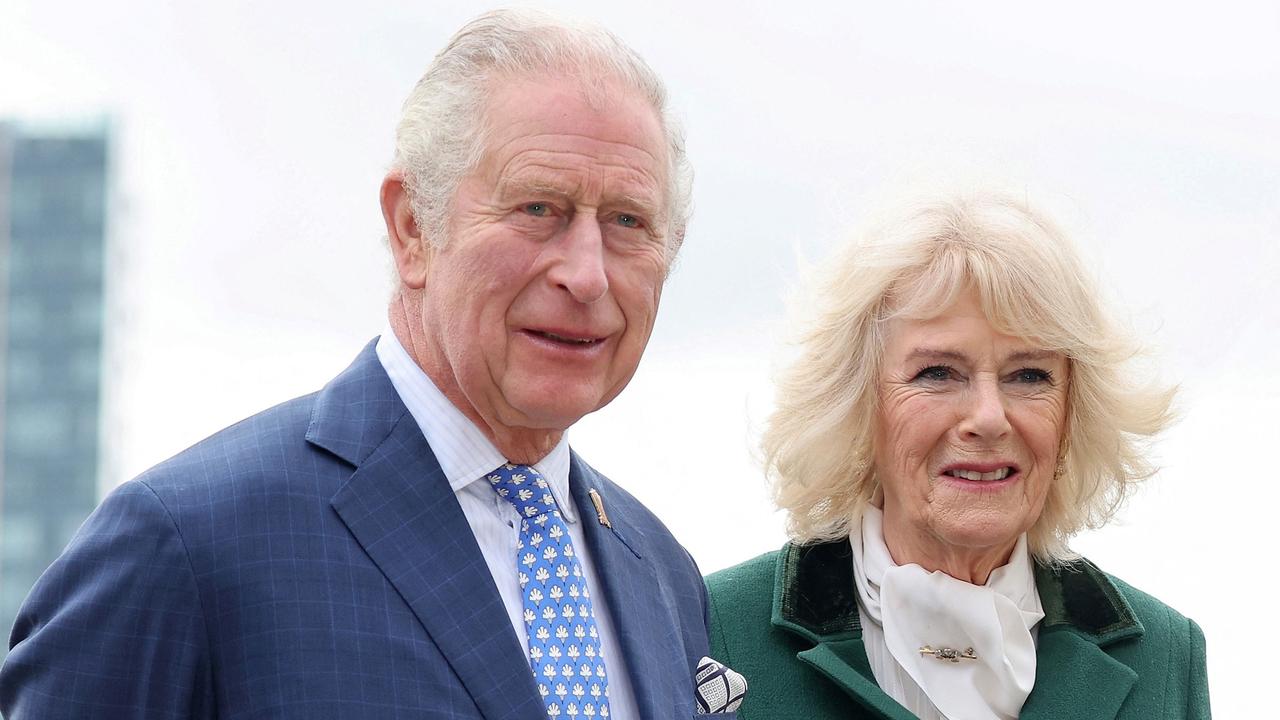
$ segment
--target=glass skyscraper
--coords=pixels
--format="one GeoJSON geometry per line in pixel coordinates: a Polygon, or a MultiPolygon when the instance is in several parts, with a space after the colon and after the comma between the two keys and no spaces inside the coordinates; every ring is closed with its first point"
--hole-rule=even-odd
{"type": "Polygon", "coordinates": [[[105,129],[63,131],[0,123],[0,452],[0,646],[0,657],[7,653],[9,631],[18,608],[38,576],[53,561],[97,501],[104,321],[104,272],[108,185],[108,137],[105,129]]]}

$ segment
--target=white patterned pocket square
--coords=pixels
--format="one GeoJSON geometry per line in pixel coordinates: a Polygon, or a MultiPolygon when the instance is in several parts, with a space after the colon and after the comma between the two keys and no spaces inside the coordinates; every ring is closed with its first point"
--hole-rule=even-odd
{"type": "Polygon", "coordinates": [[[740,706],[747,691],[747,682],[743,675],[708,657],[703,657],[698,664],[695,676],[695,693],[698,712],[702,714],[721,714],[735,712],[740,706]]]}

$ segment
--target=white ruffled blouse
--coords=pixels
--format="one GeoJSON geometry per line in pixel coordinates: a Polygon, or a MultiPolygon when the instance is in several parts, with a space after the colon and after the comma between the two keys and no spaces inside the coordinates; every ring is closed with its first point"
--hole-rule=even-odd
{"type": "Polygon", "coordinates": [[[1024,535],[1019,538],[1007,564],[993,571],[983,587],[955,579],[940,571],[929,573],[917,564],[895,565],[884,541],[882,510],[869,505],[861,521],[851,531],[854,571],[867,656],[878,685],[891,697],[924,720],[1011,720],[1017,718],[1034,683],[1036,666],[1036,640],[1033,631],[1044,615],[1035,584],[1032,562],[1024,535]],[[920,651],[926,646],[934,650],[951,649],[962,655],[971,647],[977,659],[937,657],[920,651]]]}

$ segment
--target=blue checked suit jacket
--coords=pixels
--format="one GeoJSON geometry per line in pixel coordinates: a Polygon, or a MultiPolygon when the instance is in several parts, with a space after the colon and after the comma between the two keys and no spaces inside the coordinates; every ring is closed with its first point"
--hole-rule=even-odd
{"type": "MultiPolygon", "coordinates": [[[[114,490],[33,589],[16,622],[6,663],[0,671],[0,710],[8,720],[214,718],[546,720],[528,663],[465,518],[423,435],[386,376],[370,343],[351,366],[320,392],[284,404],[228,428],[114,490]]],[[[587,543],[600,570],[603,596],[614,614],[643,717],[650,720],[693,717],[693,669],[708,649],[705,587],[691,558],[653,514],[575,455],[571,460],[570,490],[583,516],[587,543]],[[587,491],[594,488],[603,498],[613,529],[597,523],[587,491]]]]}

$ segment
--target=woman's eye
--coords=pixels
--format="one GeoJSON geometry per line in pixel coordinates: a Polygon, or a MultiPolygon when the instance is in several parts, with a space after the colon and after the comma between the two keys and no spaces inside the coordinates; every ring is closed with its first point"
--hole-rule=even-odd
{"type": "Polygon", "coordinates": [[[642,223],[639,218],[633,215],[625,214],[620,214],[617,219],[618,224],[630,228],[640,228],[642,223]]]}
{"type": "Polygon", "coordinates": [[[1013,378],[1015,382],[1026,384],[1036,384],[1052,382],[1052,374],[1046,370],[1035,368],[1023,368],[1013,373],[1013,378]]]}
{"type": "Polygon", "coordinates": [[[918,380],[935,381],[944,381],[950,379],[953,375],[953,369],[947,366],[940,365],[927,367],[919,371],[916,375],[914,379],[918,380]]]}
{"type": "Polygon", "coordinates": [[[535,202],[524,205],[524,211],[528,214],[536,216],[547,216],[550,212],[550,207],[548,203],[539,202],[535,202]]]}

